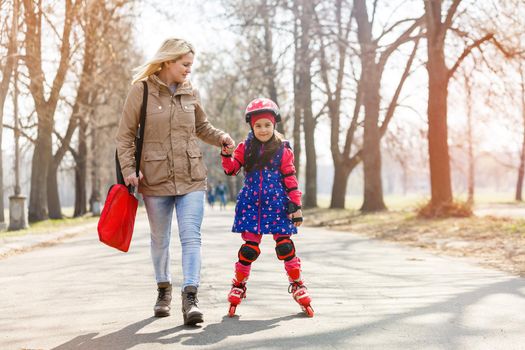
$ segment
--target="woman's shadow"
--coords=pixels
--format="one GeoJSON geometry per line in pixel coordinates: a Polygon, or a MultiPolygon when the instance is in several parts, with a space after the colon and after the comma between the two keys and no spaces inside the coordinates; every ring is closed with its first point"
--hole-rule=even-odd
{"type": "Polygon", "coordinates": [[[142,344],[156,343],[161,344],[171,344],[180,343],[186,345],[207,345],[214,344],[225,339],[229,336],[237,336],[247,334],[252,334],[256,332],[277,327],[279,322],[293,319],[301,316],[295,315],[281,317],[267,320],[254,320],[244,321],[240,320],[238,316],[231,318],[227,316],[223,317],[221,322],[207,325],[199,332],[177,334],[184,330],[189,330],[202,328],[182,325],[153,333],[138,333],[141,329],[158,319],[151,317],[132,324],[112,333],[98,337],[98,333],[90,333],[78,336],[71,340],[52,349],[53,350],[86,350],[101,349],[124,350],[132,348],[137,345],[142,344]]]}

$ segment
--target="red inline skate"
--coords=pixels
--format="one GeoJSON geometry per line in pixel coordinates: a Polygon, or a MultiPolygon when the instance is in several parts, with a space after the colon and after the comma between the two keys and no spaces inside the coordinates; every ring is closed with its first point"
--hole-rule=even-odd
{"type": "Polygon", "coordinates": [[[291,283],[287,292],[291,293],[295,301],[300,305],[304,313],[309,317],[314,317],[314,311],[310,304],[311,304],[311,299],[309,295],[306,287],[302,281],[295,281],[291,283]]]}
{"type": "Polygon", "coordinates": [[[236,283],[236,281],[235,280],[230,291],[228,295],[228,300],[230,303],[229,311],[228,313],[229,317],[233,317],[235,315],[236,307],[241,303],[242,299],[246,298],[246,283],[236,283]]]}

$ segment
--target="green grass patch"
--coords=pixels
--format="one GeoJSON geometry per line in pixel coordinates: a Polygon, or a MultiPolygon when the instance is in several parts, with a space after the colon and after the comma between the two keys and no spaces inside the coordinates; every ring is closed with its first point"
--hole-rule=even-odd
{"type": "Polygon", "coordinates": [[[5,237],[21,236],[28,234],[40,234],[51,233],[61,229],[76,226],[93,222],[96,222],[99,218],[89,215],[79,217],[77,218],[65,217],[62,219],[52,219],[30,224],[30,226],[25,229],[16,231],[6,231],[0,232],[0,238],[5,237]]]}
{"type": "MultiPolygon", "coordinates": [[[[384,196],[384,201],[388,209],[393,210],[411,210],[422,206],[430,200],[430,194],[424,194],[410,193],[408,194],[390,194],[384,196]]],[[[480,191],[475,193],[474,204],[476,206],[485,206],[489,204],[500,204],[511,205],[519,207],[525,207],[525,202],[516,202],[514,199],[514,194],[505,192],[484,192],[480,191]]],[[[363,199],[361,195],[353,195],[345,197],[345,208],[357,210],[361,207],[363,199]]],[[[321,208],[329,208],[331,196],[324,194],[319,194],[317,198],[318,200],[318,206],[321,208]]],[[[467,194],[461,193],[455,194],[455,200],[459,202],[466,202],[467,198],[467,194]]]]}

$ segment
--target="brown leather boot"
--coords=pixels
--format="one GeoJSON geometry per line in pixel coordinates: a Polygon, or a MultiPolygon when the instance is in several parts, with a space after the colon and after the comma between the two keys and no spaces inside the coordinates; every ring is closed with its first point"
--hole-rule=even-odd
{"type": "Polygon", "coordinates": [[[157,284],[158,286],[158,295],[156,303],[154,307],[154,317],[165,317],[170,315],[170,305],[172,297],[172,287],[171,283],[167,282],[161,282],[157,284]]]}
{"type": "Polygon", "coordinates": [[[186,286],[182,292],[181,296],[182,300],[182,310],[184,322],[185,325],[195,325],[199,323],[203,322],[203,315],[197,305],[198,301],[197,296],[197,287],[193,286],[186,286]]]}

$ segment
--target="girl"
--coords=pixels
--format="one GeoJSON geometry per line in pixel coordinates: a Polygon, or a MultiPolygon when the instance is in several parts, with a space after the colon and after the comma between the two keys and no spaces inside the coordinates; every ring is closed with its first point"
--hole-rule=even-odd
{"type": "Polygon", "coordinates": [[[297,233],[297,227],[303,222],[301,207],[301,193],[298,189],[298,183],[295,176],[294,157],[288,141],[284,140],[280,134],[275,131],[275,124],[281,120],[278,106],[271,99],[259,98],[250,102],[245,111],[245,120],[252,128],[246,140],[233,151],[233,147],[222,147],[222,166],[227,175],[237,175],[244,165],[245,177],[244,185],[237,197],[236,213],[232,231],[240,233],[244,241],[238,253],[239,260],[235,265],[235,275],[232,288],[228,296],[230,304],[229,317],[233,316],[238,305],[246,295],[246,285],[252,264],[260,254],[259,244],[263,234],[272,234],[276,244],[276,252],[278,259],[282,260],[290,282],[289,291],[309,317],[313,317],[313,310],[310,305],[311,300],[301,277],[301,261],[296,255],[291,235],[297,233]]]}

